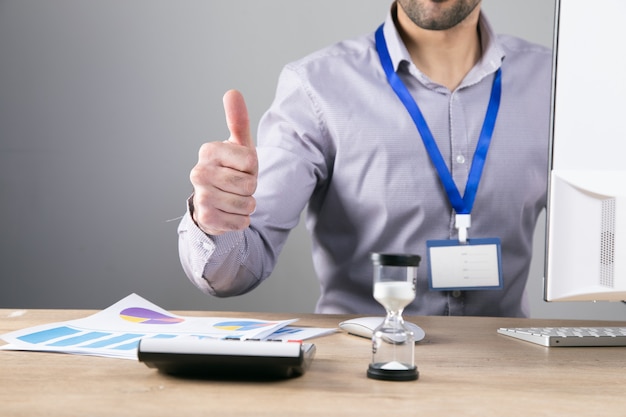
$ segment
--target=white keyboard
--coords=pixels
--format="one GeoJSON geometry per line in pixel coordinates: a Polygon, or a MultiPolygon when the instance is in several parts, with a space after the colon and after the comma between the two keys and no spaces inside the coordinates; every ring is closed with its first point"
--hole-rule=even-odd
{"type": "Polygon", "coordinates": [[[529,327],[525,328],[499,328],[498,333],[537,344],[550,347],[591,346],[626,346],[626,327],[540,327],[534,328],[529,327]]]}

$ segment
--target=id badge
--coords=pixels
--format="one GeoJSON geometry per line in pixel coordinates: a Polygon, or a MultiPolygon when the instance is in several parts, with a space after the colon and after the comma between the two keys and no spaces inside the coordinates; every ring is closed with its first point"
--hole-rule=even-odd
{"type": "Polygon", "coordinates": [[[501,262],[501,241],[497,238],[485,238],[481,239],[468,239],[466,244],[462,244],[457,240],[435,240],[427,241],[427,254],[429,262],[429,284],[430,290],[438,291],[499,289],[503,288],[503,282],[501,262]]]}

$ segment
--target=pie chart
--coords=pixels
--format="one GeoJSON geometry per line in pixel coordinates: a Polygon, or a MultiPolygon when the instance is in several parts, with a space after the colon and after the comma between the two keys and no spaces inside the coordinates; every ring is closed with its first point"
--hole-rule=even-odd
{"type": "Polygon", "coordinates": [[[126,308],[120,312],[120,316],[122,319],[136,323],[145,324],[175,324],[183,322],[184,319],[163,314],[149,309],[137,307],[133,307],[131,308],[126,308]]]}

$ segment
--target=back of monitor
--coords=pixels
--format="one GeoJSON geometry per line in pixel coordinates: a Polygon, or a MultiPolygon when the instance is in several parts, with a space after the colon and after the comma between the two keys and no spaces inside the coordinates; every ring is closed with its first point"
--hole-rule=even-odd
{"type": "Polygon", "coordinates": [[[626,37],[626,26],[622,21],[626,13],[626,3],[622,0],[597,0],[592,3],[579,0],[559,0],[556,11],[552,115],[550,179],[548,197],[545,285],[545,297],[547,301],[570,300],[626,300],[626,124],[625,120],[626,106],[626,54],[620,45],[626,37]]]}

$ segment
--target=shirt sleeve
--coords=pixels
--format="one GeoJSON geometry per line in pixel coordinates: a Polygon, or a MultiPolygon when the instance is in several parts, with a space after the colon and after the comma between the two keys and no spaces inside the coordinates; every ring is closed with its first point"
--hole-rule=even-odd
{"type": "Polygon", "coordinates": [[[260,278],[251,273],[244,265],[247,238],[244,231],[226,233],[219,236],[210,236],[203,232],[195,223],[191,214],[193,209],[190,198],[187,203],[187,210],[178,227],[179,242],[178,246],[180,260],[184,271],[193,284],[205,293],[222,297],[241,294],[251,290],[258,285],[260,278]]]}

